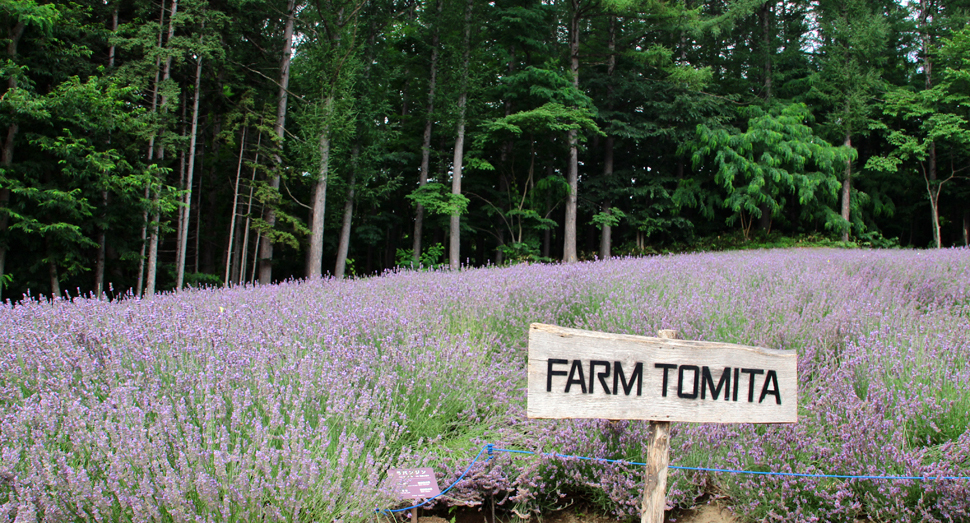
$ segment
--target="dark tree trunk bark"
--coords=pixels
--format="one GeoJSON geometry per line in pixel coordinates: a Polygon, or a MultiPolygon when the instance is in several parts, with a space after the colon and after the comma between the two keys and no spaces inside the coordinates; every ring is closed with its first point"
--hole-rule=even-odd
{"type": "Polygon", "coordinates": [[[182,219],[181,236],[179,240],[179,260],[177,260],[176,291],[181,290],[184,282],[186,253],[188,242],[188,231],[190,224],[193,180],[194,176],[196,146],[198,131],[198,120],[200,100],[200,91],[202,67],[202,59],[201,54],[197,60],[192,119],[187,173],[185,201],[182,210],[182,219]]]}
{"type": "Polygon", "coordinates": [[[326,195],[329,173],[331,144],[330,139],[329,119],[333,100],[329,95],[325,100],[324,106],[327,122],[321,132],[318,144],[318,153],[320,157],[316,182],[314,186],[313,197],[311,205],[310,226],[310,241],[307,254],[305,273],[305,278],[310,279],[322,277],[322,267],[323,243],[326,201],[326,195]]]}
{"type": "MultiPolygon", "coordinates": [[[[576,240],[578,193],[578,130],[568,130],[569,158],[567,177],[569,189],[565,207],[563,261],[567,263],[572,263],[578,261],[576,240]]],[[[579,89],[579,23],[581,15],[580,0],[571,0],[572,11],[570,21],[569,33],[570,41],[570,67],[574,88],[579,89]]]]}
{"type": "Polygon", "coordinates": [[[772,2],[765,2],[759,11],[759,16],[762,28],[762,43],[764,55],[763,74],[763,79],[764,97],[766,101],[770,101],[772,97],[772,65],[774,49],[771,43],[771,20],[772,22],[771,10],[772,2]]]}
{"type": "Polygon", "coordinates": [[[353,212],[355,192],[355,187],[356,173],[352,171],[349,182],[350,186],[343,210],[343,218],[334,273],[336,278],[341,279],[345,277],[346,263],[348,255],[353,212]]]}
{"type": "Polygon", "coordinates": [[[49,273],[51,289],[51,296],[52,300],[56,299],[60,297],[61,292],[59,284],[59,277],[56,262],[52,259],[48,263],[49,269],[49,273]]]}
{"type": "MultiPolygon", "coordinates": [[[[145,186],[143,198],[145,205],[142,217],[142,223],[138,273],[135,296],[141,296],[144,288],[146,263],[146,251],[148,247],[150,220],[150,207],[147,203],[151,197],[151,183],[145,186]]],[[[154,79],[151,103],[151,112],[153,116],[158,110],[158,103],[159,85],[161,77],[161,56],[156,58],[154,79]]],[[[166,7],[163,0],[161,6],[157,47],[161,49],[164,42],[164,27],[166,7]]],[[[146,158],[149,164],[154,160],[155,141],[156,137],[154,131],[149,138],[148,151],[146,158]]]]}
{"type": "MultiPolygon", "coordinates": [[[[151,296],[155,293],[158,257],[158,246],[160,231],[159,225],[161,217],[158,210],[159,202],[159,195],[157,190],[152,199],[152,207],[156,210],[153,217],[149,242],[149,247],[145,288],[145,295],[151,296]]],[[[178,0],[173,0],[169,20],[168,33],[166,45],[170,44],[175,32],[174,22],[178,8],[178,0]]],[[[172,56],[166,58],[161,80],[164,82],[170,79],[171,75],[172,56]]],[[[165,152],[164,145],[160,145],[157,150],[156,159],[164,160],[165,152]]],[[[159,106],[159,111],[164,111],[167,105],[168,97],[163,94],[159,106]]]]}
{"type": "MultiPolygon", "coordinates": [[[[257,173],[257,169],[262,132],[259,132],[257,141],[256,150],[253,162],[254,166],[250,184],[245,221],[243,229],[243,244],[241,249],[240,272],[236,283],[248,281],[247,273],[247,268],[248,246],[250,234],[250,226],[253,209],[252,205],[255,185],[255,180],[257,173]]],[[[254,248],[254,272],[257,264],[255,250],[254,248]]],[[[257,244],[259,237],[257,234],[257,244]]]]}
{"type": "MultiPolygon", "coordinates": [[[[468,87],[467,82],[470,60],[470,53],[473,4],[473,0],[469,0],[466,4],[465,17],[463,57],[461,71],[461,92],[459,96],[457,132],[453,162],[452,195],[461,195],[461,190],[465,131],[465,119],[468,87]]],[[[450,220],[449,251],[449,261],[450,269],[455,270],[460,269],[460,213],[452,213],[450,220]]]]}
{"type": "Polygon", "coordinates": [[[758,219],[758,229],[765,231],[766,233],[770,233],[772,218],[771,211],[767,203],[764,203],[759,206],[761,213],[760,217],[758,219]]]}
{"type": "MultiPolygon", "coordinates": [[[[107,209],[109,201],[109,192],[106,188],[102,190],[101,197],[102,210],[101,219],[101,224],[98,231],[98,248],[95,266],[94,289],[95,296],[100,300],[104,293],[104,283],[106,256],[107,222],[107,209]]],[[[112,34],[117,33],[118,27],[118,9],[115,7],[112,17],[112,34]]],[[[109,69],[114,69],[116,49],[112,44],[109,49],[109,69]]],[[[2,272],[0,272],[0,278],[2,278],[2,272]]]]}
{"type": "MultiPolygon", "coordinates": [[[[608,83],[607,87],[608,99],[607,106],[609,110],[613,109],[612,97],[614,88],[612,82],[616,66],[615,46],[616,34],[616,18],[611,16],[609,20],[609,35],[608,48],[609,52],[608,65],[608,83]]],[[[614,165],[614,144],[615,140],[612,135],[608,135],[605,140],[604,151],[604,178],[609,182],[613,175],[614,165]]],[[[611,255],[611,245],[612,227],[608,222],[602,225],[599,253],[599,259],[609,259],[611,255]]],[[[608,197],[604,203],[602,211],[611,216],[611,201],[608,197]]]]}
{"type": "MultiPolygon", "coordinates": [[[[432,37],[432,50],[425,124],[422,145],[422,157],[419,175],[419,188],[427,183],[430,160],[430,152],[434,118],[434,100],[437,81],[437,71],[440,41],[440,25],[436,22],[432,37]]],[[[415,267],[419,264],[422,245],[422,238],[424,209],[422,205],[417,204],[415,214],[415,220],[412,247],[412,262],[415,267]]],[[[442,0],[437,0],[437,20],[441,19],[443,4],[442,0]]]]}
{"type": "MultiPolygon", "coordinates": [[[[848,223],[850,219],[851,205],[851,160],[847,160],[842,187],[842,199],[841,216],[848,223]]],[[[843,242],[848,242],[851,230],[851,225],[847,225],[843,232],[842,239],[843,242]]],[[[851,134],[847,134],[844,143],[845,147],[852,148],[851,139],[851,134]]]]}
{"type": "MultiPolygon", "coordinates": [[[[938,202],[941,187],[938,182],[937,156],[935,142],[930,141],[928,147],[927,167],[925,173],[927,189],[929,194],[931,207],[931,220],[934,243],[937,249],[942,247],[940,229],[938,202]]],[[[929,91],[933,86],[933,80],[932,76],[933,64],[930,54],[932,45],[932,37],[929,26],[930,20],[934,15],[932,0],[922,0],[920,4],[919,21],[920,25],[919,29],[920,33],[922,50],[922,62],[925,79],[925,88],[929,91]]]]}
{"type": "MultiPolygon", "coordinates": [[[[186,226],[184,208],[180,206],[178,210],[176,236],[176,252],[175,263],[176,271],[178,270],[179,260],[181,258],[183,246],[181,240],[183,230],[186,226]]],[[[178,187],[183,190],[192,190],[186,187],[185,183],[186,177],[186,152],[182,149],[179,153],[179,180],[178,187]]],[[[188,93],[186,92],[181,104],[181,131],[180,135],[183,140],[188,136],[187,121],[188,93]]],[[[179,204],[185,205],[184,195],[179,204]]]]}
{"type": "MultiPolygon", "coordinates": [[[[285,124],[288,96],[288,85],[290,74],[290,67],[296,8],[296,0],[289,0],[287,10],[287,19],[284,32],[284,41],[281,65],[281,76],[276,119],[274,130],[277,140],[277,147],[282,147],[285,136],[285,124]]],[[[264,285],[272,282],[272,276],[273,242],[270,236],[265,233],[261,235],[259,257],[259,282],[264,285]]],[[[274,165],[276,172],[272,175],[269,185],[274,191],[278,191],[280,184],[280,170],[282,166],[282,158],[281,153],[277,152],[274,157],[274,165]]],[[[269,228],[274,228],[276,221],[276,214],[274,205],[265,205],[263,218],[269,228]]]]}
{"type": "Polygon", "coordinates": [[[104,291],[104,281],[106,257],[106,252],[107,226],[106,222],[107,216],[107,210],[109,202],[109,193],[107,189],[101,191],[101,200],[102,212],[101,216],[102,224],[98,230],[98,249],[96,258],[94,288],[94,293],[97,299],[101,299],[104,291]]]}
{"type": "MultiPolygon", "coordinates": [[[[0,154],[0,166],[7,168],[12,166],[14,150],[14,140],[19,130],[19,126],[15,123],[11,123],[8,127],[2,150],[0,154]]],[[[5,262],[7,247],[5,233],[8,227],[8,215],[4,212],[0,212],[0,297],[2,297],[3,283],[3,277],[5,273],[5,262]]],[[[8,33],[7,55],[11,61],[15,59],[19,42],[24,31],[25,25],[23,21],[19,21],[8,33]]],[[[0,193],[0,208],[6,208],[9,204],[11,194],[9,188],[1,188],[0,193]]],[[[8,78],[7,87],[8,91],[15,88],[17,84],[16,76],[12,75],[8,78]]]]}
{"type": "Polygon", "coordinates": [[[211,166],[206,177],[200,175],[197,190],[199,197],[197,201],[196,220],[194,271],[208,274],[216,274],[215,249],[217,245],[214,232],[218,229],[217,216],[219,200],[219,193],[216,189],[221,185],[218,180],[218,160],[222,143],[220,138],[222,126],[222,115],[217,115],[212,130],[212,148],[211,155],[205,154],[205,139],[199,144],[198,157],[199,164],[198,169],[200,173],[205,171],[203,165],[207,156],[212,158],[211,166]],[[203,181],[208,181],[207,192],[203,192],[203,181]],[[203,205],[203,194],[205,194],[206,205],[203,205]],[[203,216],[203,207],[205,211],[203,216]]]}
{"type": "Polygon", "coordinates": [[[230,227],[228,237],[228,243],[226,251],[226,257],[224,281],[224,286],[228,286],[233,273],[238,272],[239,246],[239,242],[236,242],[236,227],[239,220],[237,210],[239,197],[238,193],[246,141],[247,127],[243,127],[240,142],[240,147],[233,193],[233,200],[231,211],[230,227]]]}

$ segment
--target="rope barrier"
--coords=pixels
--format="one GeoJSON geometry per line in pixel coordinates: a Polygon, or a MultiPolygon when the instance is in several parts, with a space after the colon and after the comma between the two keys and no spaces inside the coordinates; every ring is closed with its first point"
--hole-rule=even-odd
{"type": "MultiPolygon", "coordinates": [[[[896,476],[874,475],[842,475],[755,471],[700,467],[691,467],[668,465],[670,469],[693,471],[725,473],[754,475],[830,479],[888,480],[893,481],[903,480],[908,481],[936,481],[941,480],[970,481],[970,476],[896,476]]],[[[461,476],[446,489],[419,504],[399,509],[375,510],[384,513],[398,513],[420,507],[450,491],[465,477],[484,452],[488,451],[488,462],[494,458],[494,453],[501,453],[543,456],[566,459],[574,459],[608,463],[615,463],[638,466],[646,466],[646,463],[617,459],[600,458],[543,452],[498,448],[490,443],[483,446],[461,476]]]]}
{"type": "MultiPolygon", "coordinates": [[[[905,480],[970,480],[970,477],[956,476],[886,476],[864,475],[843,475],[821,474],[794,473],[763,471],[754,471],[701,467],[690,467],[670,465],[667,468],[681,470],[729,473],[740,474],[816,478],[853,479],[905,480]]],[[[554,453],[536,453],[536,452],[496,448],[494,451],[499,452],[540,455],[562,458],[566,458],[597,461],[608,463],[618,463],[639,466],[646,466],[646,463],[624,460],[618,460],[602,458],[595,458],[554,453]]]]}

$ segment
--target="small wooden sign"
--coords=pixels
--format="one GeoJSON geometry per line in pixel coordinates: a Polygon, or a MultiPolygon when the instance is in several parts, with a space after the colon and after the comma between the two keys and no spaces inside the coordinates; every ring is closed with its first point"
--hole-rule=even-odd
{"type": "Polygon", "coordinates": [[[417,469],[392,469],[388,470],[388,476],[395,485],[394,490],[399,497],[406,499],[427,499],[437,495],[440,493],[435,474],[432,468],[419,468],[417,469]]]}
{"type": "Polygon", "coordinates": [[[668,339],[588,331],[543,324],[531,324],[529,339],[528,402],[527,414],[531,418],[586,418],[729,423],[797,423],[797,359],[794,351],[784,351],[725,343],[668,339]]]}

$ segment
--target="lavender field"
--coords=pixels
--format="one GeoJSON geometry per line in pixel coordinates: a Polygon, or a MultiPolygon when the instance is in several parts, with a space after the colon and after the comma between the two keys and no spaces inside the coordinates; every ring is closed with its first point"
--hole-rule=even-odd
{"type": "MultiPolygon", "coordinates": [[[[799,351],[800,422],[794,425],[673,425],[671,464],[767,471],[865,475],[970,476],[970,250],[915,251],[784,250],[684,255],[562,265],[527,265],[456,272],[403,272],[357,281],[328,280],[263,287],[189,291],[148,300],[27,302],[0,311],[0,521],[124,521],[141,522],[374,521],[374,510],[406,506],[388,493],[384,475],[389,467],[434,466],[443,487],[456,479],[485,442],[507,448],[643,461],[646,422],[536,421],[525,419],[526,341],[530,322],[622,333],[654,335],[659,328],[679,328],[682,337],[799,351]]],[[[970,521],[970,480],[904,481],[793,478],[672,471],[668,505],[689,507],[705,494],[722,497],[741,518],[757,521],[970,521]]],[[[499,453],[491,462],[477,464],[442,503],[478,507],[494,497],[501,515],[534,518],[579,497],[619,519],[637,514],[643,471],[632,466],[499,453]]]]}

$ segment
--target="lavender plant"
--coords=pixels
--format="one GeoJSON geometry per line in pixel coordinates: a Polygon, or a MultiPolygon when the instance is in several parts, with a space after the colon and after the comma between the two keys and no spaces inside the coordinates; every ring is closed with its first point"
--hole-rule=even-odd
{"type": "MultiPolygon", "coordinates": [[[[609,332],[653,335],[658,329],[675,328],[685,337],[799,351],[800,423],[774,426],[674,424],[672,460],[675,465],[836,474],[936,476],[970,476],[970,333],[970,250],[928,251],[795,250],[666,256],[565,265],[521,266],[450,272],[395,272],[367,280],[288,282],[274,286],[200,290],[112,302],[83,298],[51,302],[32,298],[0,308],[0,521],[365,521],[378,509],[405,506],[389,494],[384,478],[389,467],[433,466],[443,486],[457,479],[481,444],[642,462],[647,423],[525,419],[526,342],[529,322],[542,322],[609,332]]],[[[669,506],[688,506],[704,494],[722,495],[744,519],[966,521],[970,516],[970,481],[910,481],[818,479],[677,472],[671,474],[669,506]]],[[[494,497],[506,513],[524,517],[559,507],[578,495],[621,519],[637,514],[643,478],[638,467],[546,457],[502,454],[476,466],[439,504],[477,506],[494,497]]]]}

